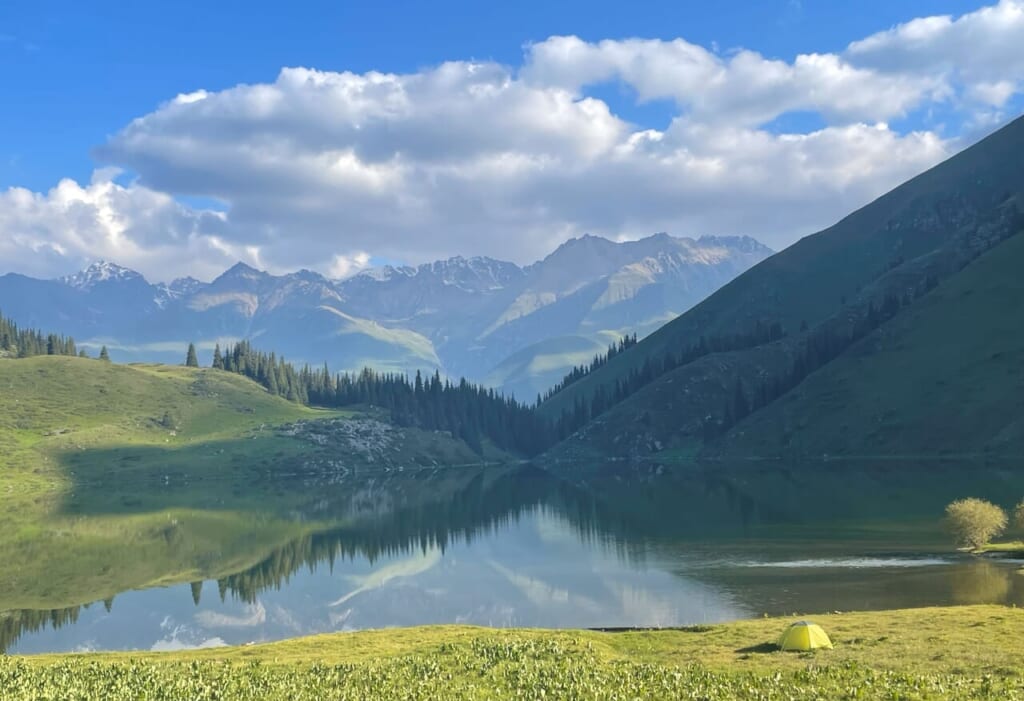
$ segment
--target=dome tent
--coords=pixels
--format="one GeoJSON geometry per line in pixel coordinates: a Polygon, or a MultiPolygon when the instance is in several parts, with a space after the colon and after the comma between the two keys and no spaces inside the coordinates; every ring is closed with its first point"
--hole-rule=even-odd
{"type": "Polygon", "coordinates": [[[809,621],[798,621],[789,626],[779,639],[778,644],[779,648],[784,651],[807,651],[821,648],[832,649],[833,645],[829,637],[821,627],[809,621]]]}

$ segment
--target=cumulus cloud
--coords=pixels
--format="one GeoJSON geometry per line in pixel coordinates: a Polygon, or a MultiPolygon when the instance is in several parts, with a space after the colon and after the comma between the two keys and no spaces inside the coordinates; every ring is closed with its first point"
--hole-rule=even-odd
{"type": "Polygon", "coordinates": [[[633,39],[590,43],[571,37],[555,37],[530,47],[524,74],[527,79],[579,92],[585,86],[617,79],[633,87],[641,100],[673,99],[691,120],[757,126],[790,111],[807,110],[819,112],[830,119],[844,121],[868,120],[877,121],[904,115],[928,96],[944,92],[941,76],[888,74],[856,66],[834,54],[800,54],[791,62],[770,60],[753,51],[741,50],[726,58],[680,39],[670,41],[633,39]]]}
{"type": "Polygon", "coordinates": [[[245,246],[222,238],[221,232],[225,231],[225,216],[219,212],[193,209],[178,203],[171,195],[135,185],[123,186],[113,182],[116,170],[97,170],[91,183],[83,186],[69,179],[62,180],[47,193],[35,193],[23,188],[11,188],[0,194],[0,260],[16,262],[18,271],[27,274],[45,276],[69,272],[91,260],[107,258],[145,270],[162,272],[160,277],[177,272],[211,272],[229,261],[252,258],[245,246]]]}
{"type": "Polygon", "coordinates": [[[567,237],[587,232],[631,238],[662,230],[682,235],[751,234],[777,248],[831,222],[955,151],[961,144],[956,134],[891,128],[887,123],[937,107],[963,111],[967,123],[992,125],[1019,90],[1024,70],[1024,0],[1007,0],[961,17],[920,18],[854,42],[839,54],[802,54],[785,61],[744,49],[724,55],[688,42],[636,39],[587,42],[570,35],[526,46],[522,67],[456,60],[410,74],[331,72],[285,67],[273,82],[182,94],[128,124],[96,150],[97,159],[132,173],[133,181],[121,186],[107,173],[85,186],[65,180],[45,195],[16,188],[0,195],[0,256],[25,272],[44,274],[87,258],[108,257],[160,279],[185,272],[207,277],[237,259],[274,270],[309,267],[333,276],[352,274],[375,257],[414,263],[454,254],[495,256],[525,263],[542,256],[567,237]],[[635,124],[589,90],[612,80],[629,86],[638,101],[669,100],[676,114],[664,129],[635,124]],[[774,120],[795,112],[814,112],[825,126],[781,134],[774,120]],[[190,197],[222,202],[224,211],[185,206],[190,197]]]}
{"type": "Polygon", "coordinates": [[[1004,102],[1019,86],[1024,69],[1024,2],[1020,0],[1002,0],[997,5],[982,8],[958,18],[946,15],[915,19],[851,44],[845,54],[857,63],[888,74],[927,75],[943,74],[945,79],[959,85],[989,101],[1004,102]]]}

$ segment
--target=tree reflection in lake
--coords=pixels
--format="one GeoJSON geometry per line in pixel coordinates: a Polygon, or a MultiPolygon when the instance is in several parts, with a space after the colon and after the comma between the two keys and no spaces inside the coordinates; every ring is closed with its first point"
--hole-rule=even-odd
{"type": "MultiPolygon", "coordinates": [[[[219,549],[205,540],[202,560],[190,556],[197,533],[179,513],[173,539],[162,537],[160,554],[170,563],[162,585],[178,582],[175,586],[122,593],[105,607],[16,610],[0,613],[0,648],[23,652],[83,648],[161,648],[266,640],[332,630],[460,621],[490,625],[590,626],[676,625],[762,614],[983,602],[1016,602],[1024,599],[1011,565],[953,555],[935,523],[944,502],[967,484],[993,484],[992,490],[1019,491],[1015,473],[982,473],[947,467],[837,466],[812,472],[780,466],[613,466],[557,474],[531,466],[512,469],[464,468],[413,470],[327,484],[308,479],[281,490],[281,501],[261,504],[259,532],[299,533],[278,544],[265,537],[246,540],[244,527],[223,531],[220,551],[247,565],[233,569],[212,555],[219,549]],[[920,494],[920,471],[925,470],[936,486],[928,495],[920,494]]],[[[117,562],[92,559],[89,564],[117,574],[117,562]]],[[[201,536],[216,543],[217,533],[205,529],[201,536]]]]}

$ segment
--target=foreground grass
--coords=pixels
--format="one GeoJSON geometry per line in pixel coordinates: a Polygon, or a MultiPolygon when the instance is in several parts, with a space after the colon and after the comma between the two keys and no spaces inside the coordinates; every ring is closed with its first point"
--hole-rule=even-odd
{"type": "Polygon", "coordinates": [[[614,699],[931,698],[1024,699],[1024,611],[995,605],[827,615],[814,617],[833,637],[836,649],[807,654],[779,653],[772,644],[789,620],[761,619],[692,629],[611,633],[581,631],[496,630],[447,626],[326,635],[272,644],[175,653],[109,654],[0,658],[0,697],[12,700],[52,698],[69,699],[130,698],[163,699],[488,699],[495,698],[614,699]]]}

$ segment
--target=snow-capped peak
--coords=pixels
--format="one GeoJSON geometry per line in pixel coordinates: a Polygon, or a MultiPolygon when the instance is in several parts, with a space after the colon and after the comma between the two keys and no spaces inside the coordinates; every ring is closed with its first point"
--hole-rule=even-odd
{"type": "Polygon", "coordinates": [[[61,278],[62,282],[77,289],[87,290],[102,282],[142,279],[140,274],[132,270],[107,261],[96,261],[83,270],[72,275],[61,278]]]}
{"type": "Polygon", "coordinates": [[[155,285],[156,291],[154,298],[154,302],[158,307],[163,308],[170,302],[190,295],[194,293],[204,286],[204,283],[192,277],[178,278],[169,283],[160,283],[155,285]]]}
{"type": "Polygon", "coordinates": [[[379,282],[384,282],[401,277],[409,277],[415,274],[415,269],[408,266],[400,266],[384,265],[382,266],[369,268],[358,272],[350,278],[360,278],[373,280],[379,282]]]}

